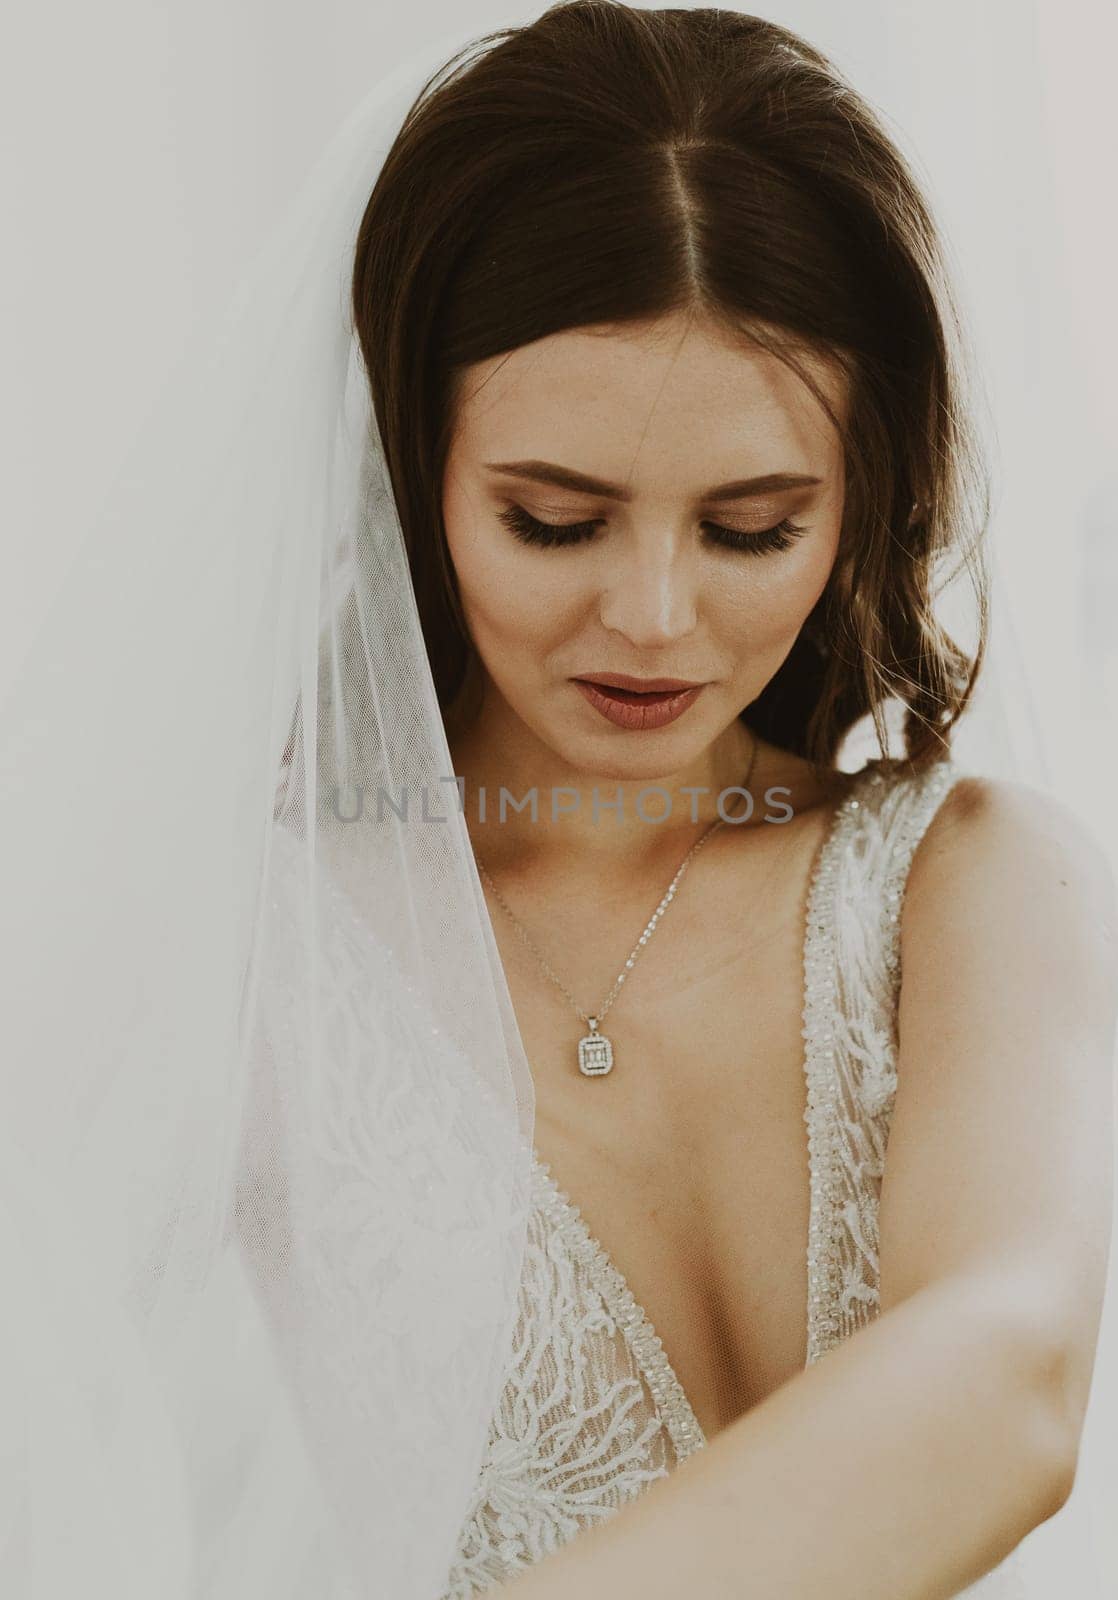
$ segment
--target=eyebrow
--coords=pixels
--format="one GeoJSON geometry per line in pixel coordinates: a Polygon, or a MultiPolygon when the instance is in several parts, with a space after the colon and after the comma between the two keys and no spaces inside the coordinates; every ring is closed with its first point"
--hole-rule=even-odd
{"type": "MultiPolygon", "coordinates": [[[[532,459],[512,462],[484,462],[488,469],[501,474],[627,502],[633,499],[631,491],[566,467],[539,460],[532,459]]],[[[819,485],[823,479],[807,474],[779,472],[730,481],[714,487],[699,497],[706,502],[719,502],[795,488],[819,485]]]]}

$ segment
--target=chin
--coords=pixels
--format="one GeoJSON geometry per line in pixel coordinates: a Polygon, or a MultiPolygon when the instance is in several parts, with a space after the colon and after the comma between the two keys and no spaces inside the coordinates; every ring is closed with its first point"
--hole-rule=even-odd
{"type": "Polygon", "coordinates": [[[627,783],[643,781],[654,783],[665,774],[682,768],[699,758],[717,736],[715,729],[698,734],[692,729],[685,735],[673,726],[639,735],[605,727],[601,736],[589,737],[580,732],[558,743],[552,735],[541,730],[540,736],[559,757],[590,778],[627,783]]]}

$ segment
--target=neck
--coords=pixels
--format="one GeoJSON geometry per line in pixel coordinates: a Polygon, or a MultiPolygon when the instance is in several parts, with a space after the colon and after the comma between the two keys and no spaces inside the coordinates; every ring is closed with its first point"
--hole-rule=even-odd
{"type": "Polygon", "coordinates": [[[612,867],[626,873],[683,851],[722,815],[748,815],[750,806],[741,794],[723,792],[744,784],[748,772],[755,814],[761,813],[764,757],[753,734],[736,718],[695,760],[675,770],[633,778],[620,761],[615,767],[590,769],[572,764],[539,741],[509,709],[488,701],[467,731],[447,730],[454,772],[464,783],[463,800],[468,831],[480,859],[491,869],[547,869],[549,863],[576,859],[591,865],[598,876],[608,878],[612,867]]]}

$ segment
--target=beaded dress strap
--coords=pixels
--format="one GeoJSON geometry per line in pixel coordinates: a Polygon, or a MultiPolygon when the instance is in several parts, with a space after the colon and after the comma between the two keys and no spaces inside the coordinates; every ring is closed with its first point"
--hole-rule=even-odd
{"type": "Polygon", "coordinates": [[[809,891],[805,939],[803,1032],[810,1182],[807,1361],[809,1365],[876,1314],[879,1303],[877,1207],[896,1081],[896,1003],[900,982],[900,912],[909,869],[918,844],[957,775],[951,760],[943,760],[913,776],[880,762],[866,769],[841,805],[820,854],[809,891]]]}

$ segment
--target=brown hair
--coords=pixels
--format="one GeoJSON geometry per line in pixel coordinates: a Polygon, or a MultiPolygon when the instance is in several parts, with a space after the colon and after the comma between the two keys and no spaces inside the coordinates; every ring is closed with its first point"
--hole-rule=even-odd
{"type": "Polygon", "coordinates": [[[973,689],[987,641],[987,576],[982,540],[989,512],[989,486],[967,400],[963,334],[934,222],[914,178],[875,114],[818,51],[776,23],[724,9],[634,9],[616,0],[559,0],[529,25],[501,30],[467,45],[427,81],[407,115],[379,174],[358,232],[352,304],[440,703],[444,711],[462,687],[472,651],[442,524],[441,493],[457,379],[463,368],[571,327],[646,321],[683,309],[713,317],[792,365],[841,432],[846,463],[847,497],[834,571],[792,651],[742,719],[761,736],[830,770],[846,732],[868,712],[887,753],[886,703],[903,705],[904,756],[915,766],[940,754],[973,689]],[[933,612],[946,561],[969,577],[977,607],[976,643],[970,652],[956,644],[933,612]],[[851,406],[845,427],[796,353],[808,350],[838,364],[849,380],[851,406]]]}

